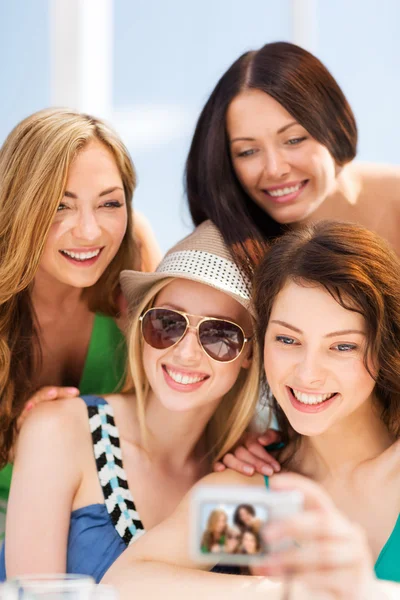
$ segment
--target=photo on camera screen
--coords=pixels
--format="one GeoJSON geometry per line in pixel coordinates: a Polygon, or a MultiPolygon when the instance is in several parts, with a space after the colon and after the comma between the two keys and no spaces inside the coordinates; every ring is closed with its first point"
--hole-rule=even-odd
{"type": "Polygon", "coordinates": [[[301,500],[296,493],[279,493],[256,489],[252,487],[239,488],[219,487],[198,488],[193,494],[191,519],[192,523],[191,545],[192,555],[196,555],[196,559],[202,563],[235,564],[247,565],[262,562],[262,558],[267,554],[268,549],[263,540],[261,530],[268,521],[287,516],[301,509],[301,500]]]}
{"type": "Polygon", "coordinates": [[[223,553],[231,555],[258,555],[264,552],[260,529],[267,518],[267,508],[259,504],[243,503],[239,504],[231,502],[226,503],[206,502],[201,505],[200,517],[201,521],[201,531],[200,550],[203,554],[212,553],[223,553]]]}

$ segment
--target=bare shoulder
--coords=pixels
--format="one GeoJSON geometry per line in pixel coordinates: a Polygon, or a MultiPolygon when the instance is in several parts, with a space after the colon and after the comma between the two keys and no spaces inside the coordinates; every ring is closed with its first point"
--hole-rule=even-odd
{"type": "Polygon", "coordinates": [[[63,399],[41,403],[32,410],[24,422],[18,437],[16,451],[17,457],[22,448],[31,447],[33,452],[37,449],[48,447],[52,448],[57,447],[67,446],[75,451],[79,451],[79,443],[86,435],[87,427],[87,409],[81,398],[69,398],[64,400],[63,399]]]}
{"type": "Polygon", "coordinates": [[[222,485],[251,486],[265,487],[264,477],[256,473],[251,477],[243,475],[242,474],[230,469],[226,469],[225,471],[212,473],[202,478],[196,485],[213,485],[217,486],[222,485]]]}
{"type": "Polygon", "coordinates": [[[399,490],[399,502],[400,500],[400,439],[398,439],[386,450],[378,457],[377,466],[379,477],[382,477],[382,481],[387,483],[388,486],[394,485],[394,489],[399,490]]]}
{"type": "Polygon", "coordinates": [[[380,197],[384,195],[387,197],[400,197],[400,166],[376,163],[355,162],[353,166],[353,173],[360,179],[361,186],[365,193],[373,192],[379,193],[380,197]]]}
{"type": "Polygon", "coordinates": [[[154,271],[163,256],[153,229],[148,219],[141,213],[134,210],[133,215],[134,224],[133,226],[135,238],[141,255],[142,264],[141,265],[141,269],[146,272],[154,271]]]}

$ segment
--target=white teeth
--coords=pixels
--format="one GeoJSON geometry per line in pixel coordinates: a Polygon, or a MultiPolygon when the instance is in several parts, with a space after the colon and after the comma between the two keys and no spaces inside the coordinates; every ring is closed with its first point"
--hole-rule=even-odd
{"type": "Polygon", "coordinates": [[[184,375],[182,373],[174,371],[169,368],[165,367],[165,369],[168,375],[176,382],[185,385],[187,385],[199,382],[205,379],[207,377],[204,377],[184,375]]]}
{"type": "Polygon", "coordinates": [[[95,257],[100,253],[100,249],[90,252],[81,252],[79,253],[65,250],[61,250],[62,253],[77,260],[83,261],[88,260],[95,257]]]}
{"type": "Polygon", "coordinates": [[[268,194],[274,197],[279,197],[284,196],[297,191],[301,188],[302,184],[303,183],[299,183],[299,184],[295,186],[282,188],[273,190],[266,190],[268,194]]]}
{"type": "Polygon", "coordinates": [[[291,388],[293,394],[297,400],[304,404],[317,404],[321,403],[335,395],[335,393],[323,394],[306,394],[302,392],[297,391],[291,388]]]}

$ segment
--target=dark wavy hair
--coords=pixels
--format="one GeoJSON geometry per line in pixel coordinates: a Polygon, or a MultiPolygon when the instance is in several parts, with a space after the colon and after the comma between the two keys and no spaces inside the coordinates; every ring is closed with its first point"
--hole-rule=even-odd
{"type": "Polygon", "coordinates": [[[352,160],[356,154],[357,128],[353,113],[343,93],[332,75],[317,58],[299,46],[284,41],[264,45],[260,50],[247,52],[234,62],[220,79],[203,109],[196,126],[186,165],[186,189],[192,221],[197,225],[210,218],[221,231],[227,244],[234,247],[237,261],[248,271],[250,262],[244,241],[250,237],[261,242],[277,237],[284,232],[284,227],[275,221],[247,195],[238,180],[232,165],[226,128],[226,112],[232,100],[243,90],[256,89],[268,94],[278,102],[319,142],[327,147],[337,164],[341,166],[352,160]]]}
{"type": "MultiPolygon", "coordinates": [[[[375,381],[375,392],[382,421],[397,439],[400,434],[400,259],[387,243],[376,234],[358,225],[342,222],[324,221],[300,230],[288,232],[272,244],[271,248],[259,266],[255,275],[253,295],[257,314],[256,333],[263,353],[265,335],[273,305],[278,294],[287,282],[291,280],[301,285],[317,285],[325,288],[342,307],[360,313],[365,319],[367,341],[363,363],[375,381]],[[377,366],[373,374],[369,366],[371,356],[377,366]]],[[[277,417],[282,436],[282,441],[294,450],[300,437],[291,427],[285,415],[273,396],[270,404],[277,417]]]]}
{"type": "Polygon", "coordinates": [[[240,516],[240,511],[241,509],[245,509],[248,513],[255,517],[257,515],[253,506],[249,504],[241,504],[239,505],[238,505],[234,513],[233,517],[233,521],[236,526],[241,530],[247,529],[246,525],[242,520],[240,516]]]}

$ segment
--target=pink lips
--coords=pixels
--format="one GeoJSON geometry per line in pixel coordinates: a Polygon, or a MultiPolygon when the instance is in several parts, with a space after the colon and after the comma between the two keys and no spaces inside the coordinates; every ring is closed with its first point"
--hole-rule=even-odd
{"type": "Polygon", "coordinates": [[[292,406],[300,412],[307,413],[318,413],[323,411],[327,409],[337,399],[338,395],[337,393],[332,396],[332,398],[326,400],[318,404],[312,405],[308,405],[301,402],[297,400],[297,399],[293,394],[291,388],[287,386],[288,394],[292,406]]]}
{"type": "Polygon", "coordinates": [[[269,188],[262,190],[264,194],[268,197],[268,199],[275,203],[280,204],[284,203],[291,202],[297,199],[298,197],[306,187],[309,181],[310,180],[306,180],[301,182],[287,184],[276,186],[270,186],[269,188]],[[295,186],[299,184],[300,183],[299,189],[283,196],[272,196],[269,192],[270,190],[274,191],[275,190],[282,189],[295,186]]]}
{"type": "MultiPolygon", "coordinates": [[[[101,255],[104,248],[105,247],[101,247],[98,255],[92,258],[88,259],[82,261],[69,256],[60,251],[60,255],[62,256],[69,262],[75,266],[84,267],[89,267],[96,263],[101,255]]],[[[98,248],[93,249],[67,250],[78,253],[81,252],[91,252],[97,250],[98,248]]]]}
{"type": "Polygon", "coordinates": [[[183,384],[175,381],[168,373],[165,365],[162,365],[162,371],[166,382],[169,387],[176,391],[183,392],[191,392],[196,390],[201,387],[204,382],[209,379],[209,375],[200,381],[190,384],[183,384]]]}

